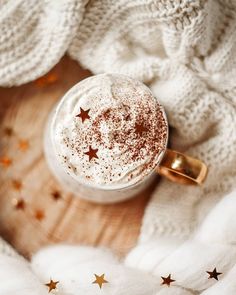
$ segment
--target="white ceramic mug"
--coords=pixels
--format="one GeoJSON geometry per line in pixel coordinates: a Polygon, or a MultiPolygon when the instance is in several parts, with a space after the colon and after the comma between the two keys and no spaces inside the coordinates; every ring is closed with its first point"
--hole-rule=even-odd
{"type": "Polygon", "coordinates": [[[164,175],[170,179],[182,183],[201,183],[205,178],[208,169],[201,161],[171,150],[167,149],[168,135],[168,125],[166,115],[163,108],[151,92],[149,88],[139,81],[123,75],[113,74],[102,74],[90,77],[78,83],[68,91],[50,115],[45,134],[45,152],[48,163],[53,173],[64,187],[78,196],[95,202],[110,203],[125,200],[135,195],[148,186],[155,178],[157,173],[164,175]]]}

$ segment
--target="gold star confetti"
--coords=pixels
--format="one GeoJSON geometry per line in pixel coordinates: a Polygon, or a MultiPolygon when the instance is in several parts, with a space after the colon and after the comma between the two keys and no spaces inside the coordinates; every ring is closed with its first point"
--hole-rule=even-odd
{"type": "Polygon", "coordinates": [[[100,276],[96,274],[94,274],[96,278],[96,280],[91,283],[96,284],[98,284],[101,290],[103,284],[106,283],[107,283],[109,282],[104,279],[105,274],[103,274],[100,276]]]}
{"type": "Polygon", "coordinates": [[[62,198],[61,193],[58,191],[56,190],[51,193],[52,198],[56,201],[62,198]]]}
{"type": "Polygon", "coordinates": [[[170,273],[168,277],[161,277],[163,281],[161,285],[168,285],[166,286],[170,287],[171,283],[176,281],[172,279],[171,280],[171,275],[170,273]]]}
{"type": "Polygon", "coordinates": [[[48,74],[35,80],[35,84],[40,87],[41,87],[52,84],[59,80],[59,78],[57,74],[53,73],[48,73],[48,74]]]}
{"type": "Polygon", "coordinates": [[[90,117],[88,114],[90,110],[91,109],[83,110],[84,109],[80,107],[80,112],[77,116],[76,114],[76,117],[80,117],[82,119],[82,123],[87,119],[91,118],[90,117]]]}
{"type": "Polygon", "coordinates": [[[19,191],[21,191],[22,187],[23,186],[21,181],[16,179],[13,179],[12,182],[12,188],[13,186],[14,190],[19,191]]]}
{"type": "Polygon", "coordinates": [[[90,145],[89,147],[89,151],[85,152],[84,154],[89,156],[89,161],[90,161],[94,158],[98,158],[97,153],[98,149],[93,149],[90,145]]]}
{"type": "Polygon", "coordinates": [[[29,144],[28,140],[19,140],[18,144],[18,148],[22,151],[27,151],[29,148],[29,144]]]}
{"type": "Polygon", "coordinates": [[[9,137],[11,137],[14,133],[13,129],[10,127],[5,127],[4,132],[5,135],[9,137]]]}
{"type": "Polygon", "coordinates": [[[223,273],[217,272],[216,268],[215,267],[213,271],[206,271],[209,275],[208,279],[214,278],[214,279],[218,281],[218,276],[222,274],[223,273]]]}
{"type": "Polygon", "coordinates": [[[50,282],[44,285],[48,287],[48,293],[49,293],[53,290],[57,289],[57,283],[58,285],[59,281],[54,281],[51,279],[50,278],[50,282]]]}
{"type": "Polygon", "coordinates": [[[8,168],[10,165],[11,167],[12,161],[8,156],[2,156],[4,157],[0,157],[0,166],[1,164],[4,168],[8,168]]]}
{"type": "Polygon", "coordinates": [[[34,213],[34,217],[39,221],[42,221],[45,217],[44,211],[40,209],[36,209],[34,213]]]}
{"type": "Polygon", "coordinates": [[[135,130],[137,134],[142,135],[142,133],[148,131],[148,130],[145,126],[141,124],[135,123],[135,130]]]}
{"type": "Polygon", "coordinates": [[[20,198],[20,199],[13,198],[15,199],[12,199],[12,204],[16,210],[24,210],[25,208],[25,204],[26,206],[24,199],[20,198]]]}

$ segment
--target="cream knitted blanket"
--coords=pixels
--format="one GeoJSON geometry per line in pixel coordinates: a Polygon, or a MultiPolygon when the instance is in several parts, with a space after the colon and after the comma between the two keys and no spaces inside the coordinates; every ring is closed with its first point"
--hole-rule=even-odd
{"type": "Polygon", "coordinates": [[[172,147],[201,159],[208,164],[209,174],[206,183],[201,187],[189,187],[177,185],[163,179],[158,186],[146,210],[138,246],[127,256],[126,265],[141,269],[160,277],[171,273],[180,289],[179,293],[170,288],[157,294],[200,294],[223,294],[232,295],[236,293],[236,281],[232,279],[236,272],[236,198],[235,194],[223,197],[235,187],[236,172],[236,1],[232,0],[145,0],[103,0],[99,1],[59,0],[44,1],[32,0],[0,0],[0,85],[7,86],[21,84],[34,79],[47,72],[67,51],[70,55],[95,73],[108,72],[124,73],[141,80],[148,84],[166,109],[171,129],[170,143],[172,147]],[[220,281],[213,285],[214,280],[207,280],[206,272],[215,268],[222,273],[220,281]]]}

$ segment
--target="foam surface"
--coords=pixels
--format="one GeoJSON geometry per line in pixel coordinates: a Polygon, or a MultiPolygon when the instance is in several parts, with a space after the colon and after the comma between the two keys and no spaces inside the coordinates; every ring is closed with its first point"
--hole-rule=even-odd
{"type": "Polygon", "coordinates": [[[67,172],[81,181],[95,185],[120,186],[127,184],[133,184],[142,179],[154,169],[159,162],[162,155],[165,149],[167,140],[167,124],[163,110],[149,89],[142,83],[122,75],[112,74],[103,74],[88,78],[76,85],[66,94],[64,98],[58,106],[51,130],[54,141],[54,145],[60,161],[64,166],[67,172]],[[93,150],[97,150],[96,157],[89,159],[88,153],[90,146],[93,150]],[[81,108],[87,112],[89,118],[83,120],[78,116],[81,112],[81,108]]]}

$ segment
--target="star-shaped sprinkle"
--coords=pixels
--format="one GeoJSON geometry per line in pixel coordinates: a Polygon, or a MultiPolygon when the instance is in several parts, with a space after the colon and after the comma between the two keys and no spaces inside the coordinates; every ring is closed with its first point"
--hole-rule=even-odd
{"type": "Polygon", "coordinates": [[[103,284],[106,283],[108,283],[108,281],[104,279],[105,274],[103,274],[100,276],[96,274],[94,274],[96,278],[96,280],[92,282],[94,284],[98,284],[101,290],[103,284]]]}
{"type": "Polygon", "coordinates": [[[34,213],[34,216],[38,221],[42,221],[43,220],[45,216],[44,211],[40,209],[36,209],[34,213]]]}
{"type": "Polygon", "coordinates": [[[12,199],[12,204],[16,210],[24,210],[26,205],[24,199],[20,198],[20,199],[13,198],[15,199],[12,199]]]}
{"type": "Polygon", "coordinates": [[[175,282],[175,280],[171,279],[171,275],[170,273],[168,277],[161,277],[163,281],[161,285],[167,285],[168,287],[172,284],[171,283],[175,282]]]}
{"type": "Polygon", "coordinates": [[[41,77],[36,80],[35,79],[35,84],[40,87],[52,84],[59,80],[59,78],[57,74],[55,73],[49,73],[45,75],[46,76],[41,77]]]}
{"type": "Polygon", "coordinates": [[[45,76],[47,84],[51,84],[57,81],[58,81],[59,78],[57,74],[55,73],[50,73],[46,76],[45,76]]]}
{"type": "Polygon", "coordinates": [[[90,110],[91,109],[84,110],[84,109],[80,107],[80,112],[77,116],[76,114],[76,117],[80,117],[82,120],[83,123],[85,120],[90,118],[90,116],[88,114],[90,110]]]}
{"type": "Polygon", "coordinates": [[[21,181],[16,179],[13,179],[12,182],[12,188],[13,186],[14,190],[19,191],[21,191],[22,187],[23,186],[21,181]]]}
{"type": "Polygon", "coordinates": [[[140,135],[142,135],[143,132],[147,132],[149,130],[142,124],[135,123],[135,132],[140,135]]]}
{"type": "Polygon", "coordinates": [[[29,148],[29,142],[26,140],[19,140],[18,144],[18,148],[22,151],[27,151],[29,148]]]}
{"type": "Polygon", "coordinates": [[[14,133],[13,129],[10,127],[5,127],[4,132],[5,135],[9,137],[11,137],[14,133]]]}
{"type": "Polygon", "coordinates": [[[54,281],[51,279],[50,278],[50,282],[44,285],[48,287],[48,293],[49,293],[53,290],[57,289],[57,283],[58,285],[59,281],[54,281]]]}
{"type": "Polygon", "coordinates": [[[0,157],[0,165],[1,165],[6,168],[9,168],[7,167],[11,166],[12,162],[11,158],[10,158],[7,156],[2,156],[4,157],[0,157]]]}
{"type": "Polygon", "coordinates": [[[89,161],[90,161],[94,158],[98,158],[97,154],[98,150],[99,149],[93,149],[90,145],[89,147],[89,151],[85,152],[84,154],[89,156],[89,161]]]}
{"type": "Polygon", "coordinates": [[[56,201],[62,198],[61,193],[58,191],[56,190],[51,193],[52,198],[56,201]]]}
{"type": "Polygon", "coordinates": [[[216,268],[215,267],[213,271],[206,271],[209,275],[208,279],[214,278],[214,279],[218,281],[218,276],[222,274],[223,273],[217,272],[216,268]]]}

